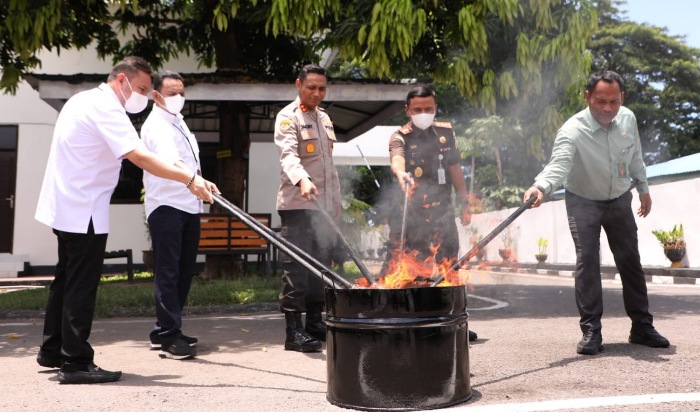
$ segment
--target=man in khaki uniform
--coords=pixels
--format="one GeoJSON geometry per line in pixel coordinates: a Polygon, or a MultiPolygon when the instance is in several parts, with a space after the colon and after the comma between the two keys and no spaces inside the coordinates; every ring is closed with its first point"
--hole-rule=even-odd
{"type": "MultiPolygon", "coordinates": [[[[311,200],[314,195],[324,209],[339,220],[340,214],[340,186],[337,172],[332,160],[332,151],[335,138],[332,122],[323,109],[318,106],[325,97],[327,80],[324,68],[314,65],[308,65],[303,67],[295,83],[299,92],[298,98],[279,112],[276,119],[274,140],[280,151],[281,183],[277,198],[277,209],[282,221],[281,236],[313,256],[323,264],[330,265],[333,249],[337,238],[311,200]]],[[[283,255],[281,259],[284,270],[282,290],[279,297],[280,309],[285,315],[286,325],[285,349],[303,352],[319,351],[326,336],[326,328],[322,320],[324,301],[324,284],[300,265],[283,255]],[[306,324],[304,328],[301,312],[306,312],[306,324]]]]}

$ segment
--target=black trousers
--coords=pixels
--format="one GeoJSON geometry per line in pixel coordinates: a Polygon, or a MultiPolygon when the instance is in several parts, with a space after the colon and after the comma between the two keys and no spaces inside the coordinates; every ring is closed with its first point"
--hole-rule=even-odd
{"type": "Polygon", "coordinates": [[[55,272],[55,277],[50,286],[43,331],[43,342],[40,348],[43,356],[63,359],[65,369],[81,370],[94,360],[94,351],[88,341],[90,335],[96,301],[96,296],[101,274],[108,234],[95,234],[91,219],[87,234],[65,232],[53,229],[58,241],[58,261],[55,272]]]}
{"type": "MultiPolygon", "coordinates": [[[[281,218],[281,235],[286,239],[323,264],[330,267],[335,247],[338,239],[320,211],[302,209],[304,210],[280,210],[279,214],[281,218]]],[[[323,306],[325,301],[324,292],[324,283],[301,265],[291,259],[285,253],[279,253],[283,268],[282,283],[282,289],[279,298],[280,311],[285,312],[305,312],[310,307],[323,306]]]]}
{"type": "Polygon", "coordinates": [[[195,269],[198,245],[200,236],[200,219],[198,214],[191,214],[169,206],[160,206],[149,215],[148,222],[151,235],[154,259],[154,295],[157,321],[151,333],[151,341],[159,341],[167,345],[181,335],[182,319],[182,310],[186,303],[195,269]]]}
{"type": "Polygon", "coordinates": [[[600,242],[601,226],[605,231],[622,282],[624,306],[627,314],[635,324],[653,324],[653,318],[650,314],[645,276],[641,265],[638,247],[637,228],[631,205],[632,193],[628,192],[616,199],[609,201],[599,201],[589,200],[567,191],[565,199],[570,229],[576,250],[575,290],[576,300],[580,316],[580,325],[582,332],[601,329],[601,318],[603,314],[603,301],[600,268],[600,242]]]}

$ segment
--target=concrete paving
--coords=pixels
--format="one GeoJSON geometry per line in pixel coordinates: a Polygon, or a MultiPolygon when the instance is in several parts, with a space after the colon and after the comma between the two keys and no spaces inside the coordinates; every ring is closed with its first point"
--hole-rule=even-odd
{"type": "MultiPolygon", "coordinates": [[[[479,333],[479,340],[469,347],[472,399],[447,410],[482,411],[590,410],[601,411],[700,411],[700,287],[693,285],[649,285],[650,302],[657,329],[672,341],[671,348],[655,349],[627,343],[630,323],[624,312],[619,281],[604,280],[606,314],[603,319],[604,352],[595,356],[576,355],[575,348],[580,336],[572,279],[554,276],[473,271],[469,295],[471,329],[479,333]]],[[[202,411],[343,411],[327,401],[326,351],[304,354],[283,350],[284,322],[280,314],[263,305],[235,311],[185,317],[184,331],[201,339],[197,358],[185,361],[159,359],[156,351],[149,351],[147,338],[153,318],[124,318],[96,320],[90,341],[96,350],[95,363],[109,370],[121,369],[125,373],[119,382],[97,385],[59,385],[55,370],[40,368],[35,361],[43,320],[39,318],[0,319],[0,389],[0,411],[60,410],[65,411],[179,410],[202,411]]]]}

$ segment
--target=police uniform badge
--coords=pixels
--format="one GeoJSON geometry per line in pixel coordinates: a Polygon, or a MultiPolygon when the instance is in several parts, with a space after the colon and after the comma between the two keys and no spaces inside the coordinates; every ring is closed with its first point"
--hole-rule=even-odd
{"type": "Polygon", "coordinates": [[[423,171],[421,167],[417,167],[414,171],[414,175],[419,178],[423,175],[423,171]]]}
{"type": "Polygon", "coordinates": [[[314,153],[315,151],[315,147],[314,143],[309,142],[306,146],[306,152],[309,153],[314,153]]]}
{"type": "Polygon", "coordinates": [[[279,127],[282,132],[286,132],[292,124],[292,121],[288,119],[281,120],[279,127]]]}
{"type": "Polygon", "coordinates": [[[445,144],[446,142],[446,138],[445,136],[441,136],[439,137],[439,141],[441,144],[445,144]]]}

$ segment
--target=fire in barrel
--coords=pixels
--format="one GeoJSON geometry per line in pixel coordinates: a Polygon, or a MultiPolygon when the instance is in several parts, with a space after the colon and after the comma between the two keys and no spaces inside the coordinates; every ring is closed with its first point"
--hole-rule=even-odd
{"type": "Polygon", "coordinates": [[[465,284],[468,278],[467,271],[454,271],[450,269],[454,261],[435,262],[434,257],[422,260],[414,253],[396,254],[397,258],[390,262],[385,275],[371,287],[364,278],[355,282],[364,288],[340,289],[326,288],[327,322],[327,355],[328,401],[339,406],[364,410],[410,410],[439,408],[463,402],[472,397],[469,373],[467,293],[465,284]],[[438,287],[430,287],[433,276],[445,275],[446,280],[438,287]]]}

